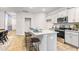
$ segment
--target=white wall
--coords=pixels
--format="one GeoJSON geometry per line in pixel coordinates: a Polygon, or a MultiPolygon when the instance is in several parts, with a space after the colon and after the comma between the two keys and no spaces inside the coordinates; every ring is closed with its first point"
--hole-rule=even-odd
{"type": "Polygon", "coordinates": [[[21,13],[16,13],[16,34],[19,35],[24,35],[25,29],[25,18],[32,18],[32,14],[30,13],[25,13],[19,12],[21,13]]]}
{"type": "Polygon", "coordinates": [[[5,30],[9,29],[8,28],[7,26],[8,16],[6,12],[4,18],[5,16],[5,30]]]}
{"type": "Polygon", "coordinates": [[[8,24],[9,14],[11,16],[10,20],[11,18],[12,30],[16,30],[16,13],[12,12],[5,12],[5,25],[4,23],[5,27],[5,30],[8,30],[8,24]]]}
{"type": "Polygon", "coordinates": [[[12,30],[16,30],[16,16],[14,14],[12,17],[12,30]]]}
{"type": "Polygon", "coordinates": [[[4,11],[0,11],[0,29],[4,29],[4,23],[5,25],[4,16],[4,11]]]}
{"type": "Polygon", "coordinates": [[[46,14],[44,13],[36,13],[38,14],[34,14],[34,18],[33,23],[34,27],[38,28],[43,29],[45,28],[46,18],[46,14]]]}
{"type": "Polygon", "coordinates": [[[19,35],[24,34],[24,24],[23,26],[24,22],[22,17],[22,13],[17,13],[16,16],[16,34],[19,35]]]}
{"type": "Polygon", "coordinates": [[[44,28],[45,24],[45,14],[43,13],[38,13],[34,14],[30,13],[24,13],[20,12],[22,13],[17,13],[16,16],[16,34],[19,35],[24,35],[25,29],[25,18],[31,18],[31,27],[36,27],[34,28],[38,27],[37,28],[41,27],[39,28],[44,28]]]}

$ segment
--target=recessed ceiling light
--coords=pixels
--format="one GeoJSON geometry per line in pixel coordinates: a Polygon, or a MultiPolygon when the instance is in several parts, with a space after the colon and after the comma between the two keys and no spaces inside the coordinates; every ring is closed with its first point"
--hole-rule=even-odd
{"type": "Polygon", "coordinates": [[[45,7],[44,9],[43,7],[42,11],[46,11],[45,7]]]}

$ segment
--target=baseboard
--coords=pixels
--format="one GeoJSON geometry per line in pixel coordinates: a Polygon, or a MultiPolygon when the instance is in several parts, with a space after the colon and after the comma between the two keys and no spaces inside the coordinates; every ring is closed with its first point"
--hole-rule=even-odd
{"type": "Polygon", "coordinates": [[[73,45],[66,42],[63,43],[69,45],[78,49],[79,47],[73,45]]]}

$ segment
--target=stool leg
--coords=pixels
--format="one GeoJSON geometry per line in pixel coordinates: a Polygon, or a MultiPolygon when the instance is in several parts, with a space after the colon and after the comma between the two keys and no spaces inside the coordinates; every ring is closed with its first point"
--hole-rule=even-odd
{"type": "Polygon", "coordinates": [[[38,44],[38,52],[39,50],[39,42],[38,44]]]}
{"type": "Polygon", "coordinates": [[[38,41],[35,45],[36,51],[39,51],[39,44],[38,41]]]}
{"type": "Polygon", "coordinates": [[[26,49],[30,50],[30,38],[29,37],[25,37],[25,42],[26,40],[25,44],[26,42],[26,49]]]}
{"type": "Polygon", "coordinates": [[[29,51],[33,51],[33,43],[30,43],[29,51]]]}

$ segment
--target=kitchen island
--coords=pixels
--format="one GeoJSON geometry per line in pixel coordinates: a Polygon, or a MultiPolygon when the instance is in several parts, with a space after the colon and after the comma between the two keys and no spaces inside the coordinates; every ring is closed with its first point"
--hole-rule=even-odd
{"type": "Polygon", "coordinates": [[[35,32],[31,30],[31,33],[35,36],[39,38],[41,42],[40,41],[39,50],[42,51],[55,51],[57,47],[57,32],[56,32],[53,30],[42,30],[38,32],[35,32]]]}

